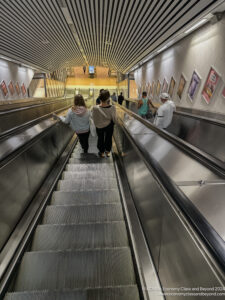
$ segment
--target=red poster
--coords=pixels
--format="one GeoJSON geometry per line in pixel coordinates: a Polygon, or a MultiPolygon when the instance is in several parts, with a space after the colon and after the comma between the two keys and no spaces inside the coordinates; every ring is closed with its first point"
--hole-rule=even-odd
{"type": "Polygon", "coordinates": [[[18,81],[15,86],[17,94],[18,95],[20,95],[20,87],[18,81]]]}
{"type": "Polygon", "coordinates": [[[14,95],[15,91],[14,86],[11,80],[8,85],[9,90],[11,95],[14,95]]]}
{"type": "Polygon", "coordinates": [[[4,80],[3,80],[0,85],[2,91],[4,96],[6,96],[8,93],[7,85],[6,84],[4,80]]]}
{"type": "Polygon", "coordinates": [[[219,81],[220,75],[215,71],[216,70],[211,67],[206,81],[202,92],[202,96],[204,100],[205,100],[207,104],[209,104],[213,96],[219,81]]]}
{"type": "Polygon", "coordinates": [[[24,97],[26,94],[26,88],[24,84],[24,82],[21,87],[21,90],[24,97]]]}

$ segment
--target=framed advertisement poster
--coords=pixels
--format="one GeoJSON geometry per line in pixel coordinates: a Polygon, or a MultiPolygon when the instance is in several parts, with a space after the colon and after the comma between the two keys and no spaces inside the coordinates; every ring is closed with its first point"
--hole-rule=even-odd
{"type": "Polygon", "coordinates": [[[166,79],[164,78],[162,86],[162,93],[167,92],[168,88],[168,83],[166,79]]]}
{"type": "Polygon", "coordinates": [[[169,92],[170,97],[172,98],[175,86],[176,83],[173,77],[171,77],[171,79],[168,94],[169,92]]]}
{"type": "Polygon", "coordinates": [[[158,79],[156,91],[156,96],[159,97],[161,89],[161,84],[159,80],[158,79]]]}
{"type": "Polygon", "coordinates": [[[21,90],[24,97],[26,94],[26,88],[24,84],[24,82],[21,87],[21,90]]]}
{"type": "Polygon", "coordinates": [[[199,75],[198,75],[196,71],[194,71],[192,75],[192,76],[189,88],[188,89],[188,96],[191,101],[193,101],[193,100],[200,85],[201,79],[199,75]]]}
{"type": "Polygon", "coordinates": [[[4,80],[0,83],[0,85],[1,89],[4,96],[6,97],[8,93],[7,85],[6,84],[4,80]]]}
{"type": "Polygon", "coordinates": [[[209,104],[211,100],[218,85],[218,84],[220,77],[219,75],[213,67],[211,67],[209,72],[205,83],[202,92],[202,96],[204,100],[205,100],[207,104],[209,104]]]}
{"type": "Polygon", "coordinates": [[[152,98],[154,98],[155,94],[156,85],[154,81],[152,83],[152,98]]]}
{"type": "Polygon", "coordinates": [[[15,92],[14,86],[11,80],[8,85],[9,90],[11,95],[13,96],[15,92]]]}
{"type": "Polygon", "coordinates": [[[147,96],[150,97],[151,93],[151,83],[149,81],[147,89],[147,96]]]}
{"type": "Polygon", "coordinates": [[[18,96],[19,94],[20,96],[20,87],[18,82],[16,82],[15,88],[18,96]]]}
{"type": "Polygon", "coordinates": [[[178,97],[181,99],[183,94],[184,89],[186,84],[186,80],[184,76],[183,75],[182,73],[180,79],[180,80],[177,92],[178,97]]]}
{"type": "Polygon", "coordinates": [[[225,85],[222,91],[222,96],[225,100],[225,85]]]}

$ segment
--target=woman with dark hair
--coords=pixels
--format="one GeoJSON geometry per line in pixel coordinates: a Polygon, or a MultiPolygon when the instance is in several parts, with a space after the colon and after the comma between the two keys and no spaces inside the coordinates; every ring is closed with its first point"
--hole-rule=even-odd
{"type": "Polygon", "coordinates": [[[69,124],[71,128],[75,131],[78,137],[80,143],[85,154],[86,152],[87,154],[89,146],[88,141],[88,140],[90,132],[90,120],[89,122],[90,116],[90,112],[86,107],[86,105],[84,99],[82,95],[79,94],[74,97],[74,106],[68,110],[66,117],[60,117],[60,118],[64,123],[69,124]]]}
{"type": "Polygon", "coordinates": [[[108,90],[103,90],[100,95],[100,101],[101,101],[100,105],[96,106],[93,107],[92,114],[93,120],[96,127],[96,131],[98,136],[98,139],[97,146],[99,150],[99,156],[103,158],[105,153],[107,157],[109,157],[112,146],[112,138],[115,120],[116,120],[116,107],[109,104],[110,98],[110,94],[108,90]]]}

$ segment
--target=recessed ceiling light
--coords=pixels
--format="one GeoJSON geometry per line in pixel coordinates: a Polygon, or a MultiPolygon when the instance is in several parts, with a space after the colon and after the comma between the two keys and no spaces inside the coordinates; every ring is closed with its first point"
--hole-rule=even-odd
{"type": "Polygon", "coordinates": [[[203,19],[201,20],[197,23],[187,30],[186,29],[185,34],[189,33],[194,30],[207,21],[207,19],[203,19]]]}

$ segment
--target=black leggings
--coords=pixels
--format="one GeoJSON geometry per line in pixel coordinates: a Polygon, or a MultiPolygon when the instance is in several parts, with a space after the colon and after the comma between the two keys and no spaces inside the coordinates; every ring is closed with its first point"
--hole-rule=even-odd
{"type": "Polygon", "coordinates": [[[106,151],[106,152],[110,152],[112,147],[112,138],[114,126],[113,122],[112,121],[109,125],[103,128],[96,128],[96,130],[98,137],[98,141],[97,146],[100,152],[103,153],[106,151]]]}
{"type": "Polygon", "coordinates": [[[90,132],[89,130],[89,132],[77,134],[78,138],[83,150],[85,151],[83,152],[87,152],[89,147],[88,140],[90,132]]]}

